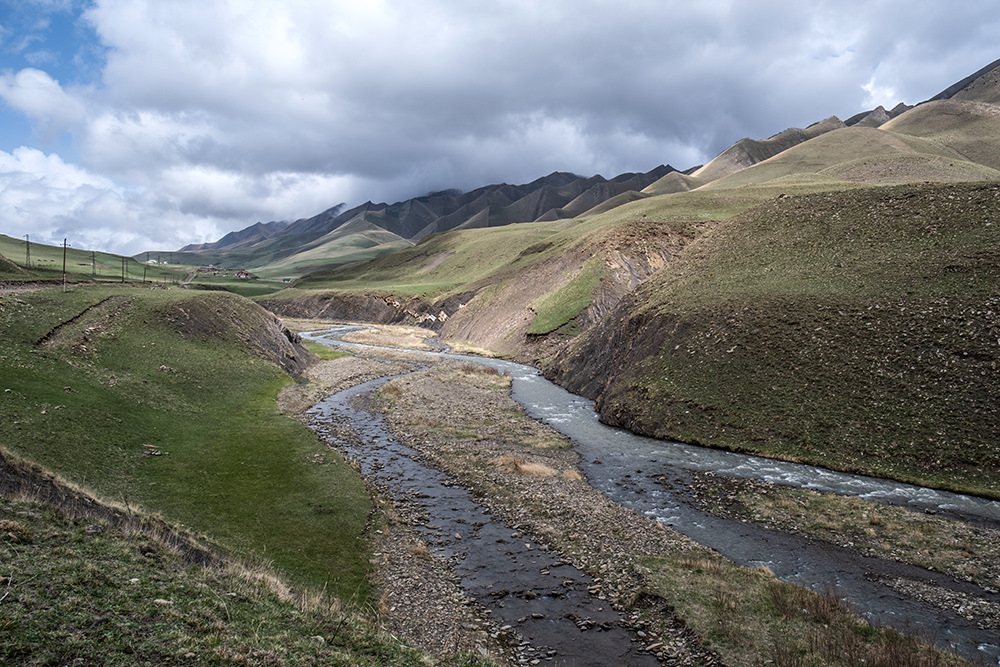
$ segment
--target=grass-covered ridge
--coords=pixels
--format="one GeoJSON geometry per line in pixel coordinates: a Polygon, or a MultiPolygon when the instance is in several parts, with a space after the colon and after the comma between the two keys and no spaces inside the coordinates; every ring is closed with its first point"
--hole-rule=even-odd
{"type": "Polygon", "coordinates": [[[603,418],[656,436],[817,463],[996,497],[1000,483],[999,394],[994,379],[1000,349],[1000,299],[996,287],[1000,282],[1000,185],[902,186],[778,199],[718,224],[645,285],[605,323],[586,337],[560,368],[572,386],[599,396],[603,418]],[[613,357],[603,350],[631,349],[626,358],[613,357]]]}
{"type": "Polygon", "coordinates": [[[363,534],[371,504],[362,482],[339,458],[323,447],[303,424],[279,413],[274,398],[290,378],[272,361],[287,357],[279,334],[263,335],[273,318],[251,302],[231,294],[194,291],[80,286],[0,297],[0,378],[0,440],[6,448],[109,500],[146,509],[211,535],[234,553],[267,558],[299,584],[323,587],[343,599],[365,599],[367,559],[363,534]]]}
{"type": "Polygon", "coordinates": [[[568,329],[571,322],[591,303],[593,292],[602,279],[601,263],[591,260],[586,263],[581,270],[570,282],[540,298],[531,306],[536,314],[526,333],[531,334],[546,334],[564,328],[568,329]]]}
{"type": "Polygon", "coordinates": [[[23,499],[0,499],[0,561],[4,564],[0,610],[0,663],[15,665],[85,664],[185,664],[192,663],[262,665],[320,664],[325,665],[411,665],[424,663],[421,654],[380,633],[327,597],[293,597],[284,583],[265,569],[249,568],[234,562],[203,566],[188,563],[156,535],[133,527],[117,527],[99,519],[64,513],[53,507],[23,499]]]}
{"type": "MultiPolygon", "coordinates": [[[[144,281],[164,284],[181,282],[188,267],[163,264],[143,264],[132,258],[105,252],[74,248],[70,239],[70,247],[65,249],[65,269],[69,280],[95,280],[107,282],[121,282],[144,281]]],[[[64,253],[63,247],[42,244],[24,239],[16,239],[0,233],[0,254],[23,269],[28,268],[25,277],[54,279],[62,277],[64,253]],[[25,265],[30,255],[31,267],[25,265]]],[[[0,266],[0,277],[5,269],[0,266]]]]}

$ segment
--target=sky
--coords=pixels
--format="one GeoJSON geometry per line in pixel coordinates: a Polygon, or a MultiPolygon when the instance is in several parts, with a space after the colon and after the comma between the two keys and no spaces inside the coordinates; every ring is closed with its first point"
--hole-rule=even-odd
{"type": "Polygon", "coordinates": [[[611,177],[669,164],[681,170],[706,162],[742,137],[762,138],[835,115],[843,119],[868,108],[923,101],[1000,57],[1000,12],[994,0],[491,0],[0,0],[0,233],[50,243],[129,254],[210,241],[259,221],[304,219],[336,205],[399,201],[446,188],[467,190],[493,183],[525,183],[555,171],[611,177]]]}

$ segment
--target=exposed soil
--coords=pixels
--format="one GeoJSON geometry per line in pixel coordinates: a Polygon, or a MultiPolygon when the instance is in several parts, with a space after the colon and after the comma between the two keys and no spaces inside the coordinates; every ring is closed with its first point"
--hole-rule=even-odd
{"type": "Polygon", "coordinates": [[[0,295],[6,295],[32,292],[40,290],[45,288],[54,286],[57,283],[43,282],[0,282],[0,295]]]}

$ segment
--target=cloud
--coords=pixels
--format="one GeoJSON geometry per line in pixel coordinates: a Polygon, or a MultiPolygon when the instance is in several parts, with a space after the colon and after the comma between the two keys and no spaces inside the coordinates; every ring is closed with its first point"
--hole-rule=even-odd
{"type": "Polygon", "coordinates": [[[116,250],[131,253],[155,249],[173,250],[189,243],[215,240],[229,231],[232,219],[255,220],[261,211],[274,214],[264,219],[280,218],[275,212],[302,207],[312,212],[329,207],[330,192],[353,191],[356,186],[341,178],[287,173],[256,177],[216,170],[183,168],[163,171],[156,180],[156,186],[124,187],[110,179],[65,162],[57,155],[44,153],[36,149],[23,147],[8,153],[0,151],[0,219],[5,221],[4,232],[15,237],[30,234],[34,241],[57,244],[67,237],[75,247],[116,250]]]}
{"type": "Polygon", "coordinates": [[[7,73],[0,77],[0,97],[10,106],[25,114],[45,135],[53,136],[62,131],[76,131],[86,120],[86,106],[84,101],[76,94],[65,91],[60,85],[45,72],[37,69],[25,68],[15,74],[7,73]]]}
{"type": "Polygon", "coordinates": [[[80,16],[97,41],[88,47],[99,56],[99,78],[85,85],[62,85],[39,65],[0,75],[0,97],[49,137],[70,134],[78,168],[105,194],[84,206],[82,189],[60,190],[83,229],[101,214],[131,252],[139,242],[169,243],[170,237],[148,230],[176,224],[179,245],[264,220],[305,217],[343,201],[396,200],[447,187],[471,188],[495,181],[524,182],[558,169],[587,174],[647,170],[667,161],[680,169],[704,162],[743,136],[759,138],[835,114],[846,117],[876,104],[914,103],[930,96],[996,58],[1000,19],[980,4],[912,0],[791,2],[787,1],[572,0],[500,0],[472,5],[461,0],[257,0],[240,4],[216,0],[95,0],[80,16]]]}

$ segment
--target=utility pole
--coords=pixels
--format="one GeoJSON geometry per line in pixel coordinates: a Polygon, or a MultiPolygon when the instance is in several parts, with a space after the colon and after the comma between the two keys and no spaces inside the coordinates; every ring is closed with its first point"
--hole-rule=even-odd
{"type": "Polygon", "coordinates": [[[66,292],[66,263],[67,255],[68,239],[64,238],[63,249],[63,260],[62,273],[63,291],[66,292]]]}
{"type": "Polygon", "coordinates": [[[144,264],[143,267],[143,282],[145,285],[146,279],[147,264],[144,264]]]}
{"type": "Polygon", "coordinates": [[[29,235],[27,234],[25,235],[26,243],[25,249],[26,255],[25,264],[27,268],[31,269],[30,246],[30,242],[29,235]]]}
{"type": "Polygon", "coordinates": [[[96,278],[96,251],[92,250],[92,276],[96,278]]]}
{"type": "Polygon", "coordinates": [[[126,265],[124,255],[121,259],[121,282],[124,283],[125,281],[126,265]]]}

